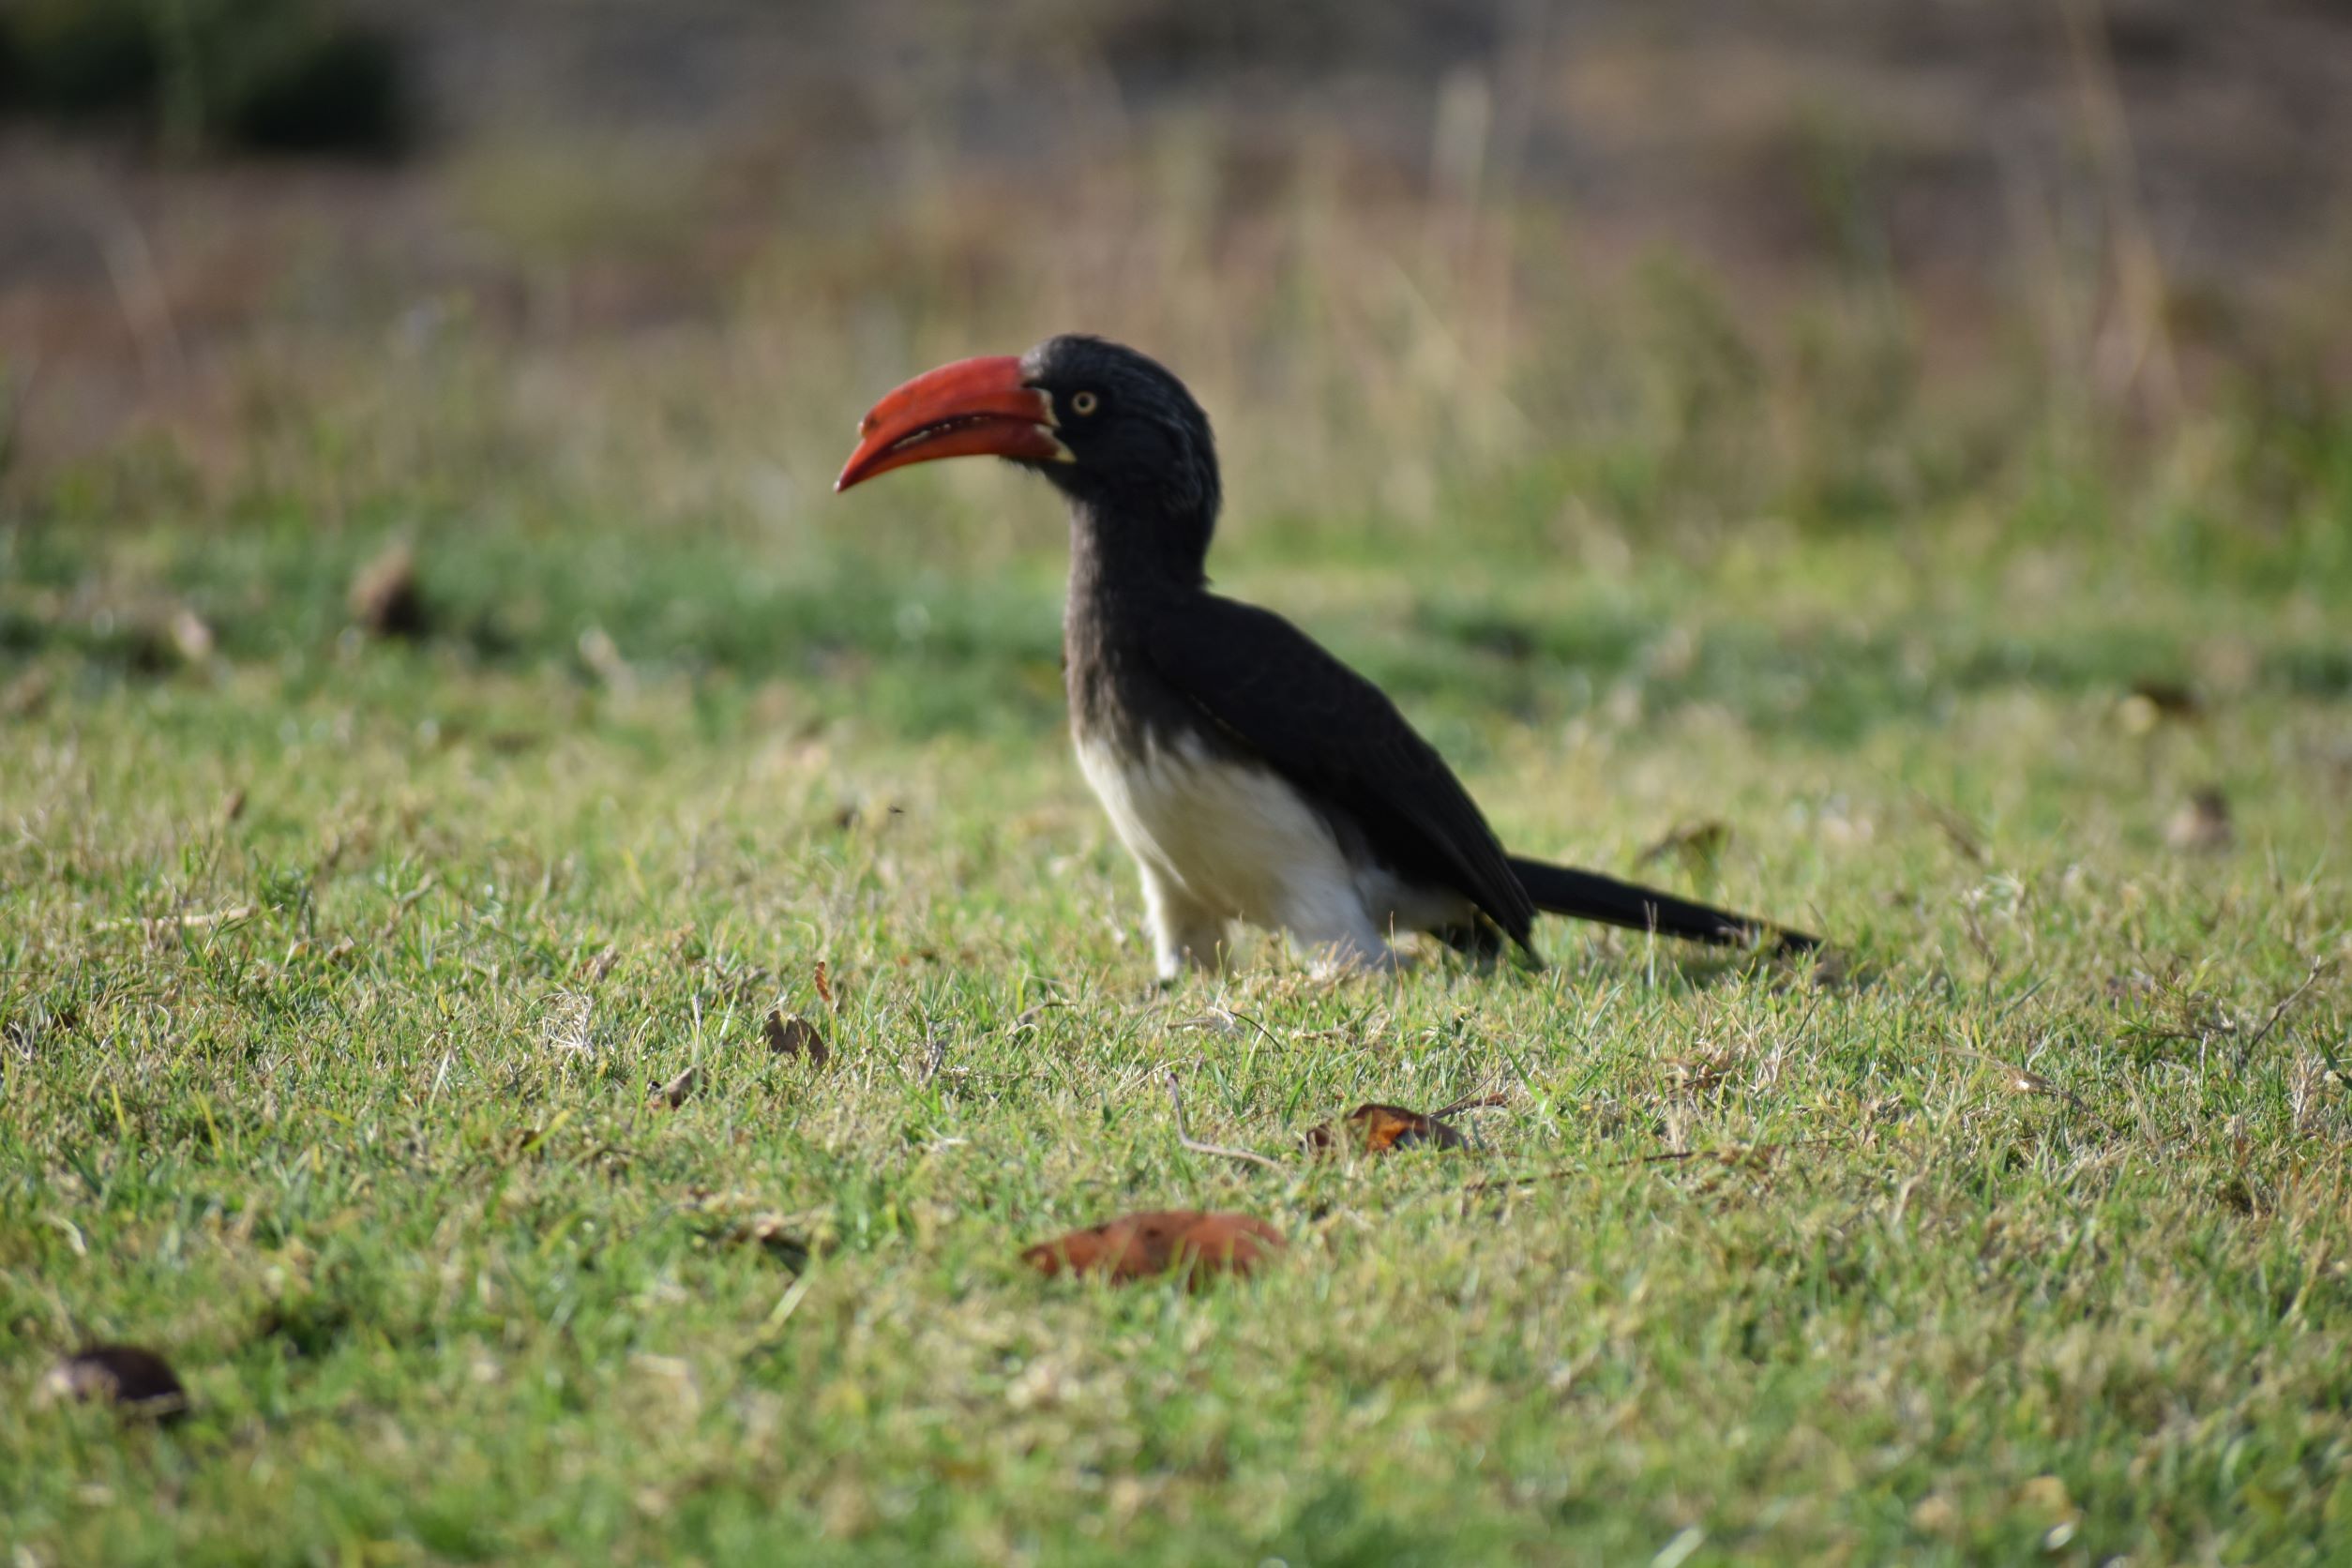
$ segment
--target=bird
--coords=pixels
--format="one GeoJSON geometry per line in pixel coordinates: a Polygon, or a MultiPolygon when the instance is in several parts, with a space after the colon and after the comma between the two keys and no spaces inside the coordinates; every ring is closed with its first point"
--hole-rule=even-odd
{"type": "Polygon", "coordinates": [[[1074,334],[1052,337],[1022,354],[966,358],[921,374],[886,394],[864,417],[837,493],[905,466],[967,456],[996,456],[1046,477],[1065,500],[1071,535],[1063,657],[1071,729],[1079,766],[1139,872],[1159,979],[1226,967],[1232,923],[1285,933],[1323,971],[1399,968],[1413,961],[1395,939],[1420,932],[1483,960],[1515,950],[1540,968],[1532,926],[1539,912],[1716,944],[1797,955],[1819,945],[1816,937],[1596,873],[1509,854],[1455,773],[1380,689],[1279,614],[1212,592],[1206,566],[1223,494],[1211,421],[1184,384],[1151,356],[1106,339],[1074,334]]]}

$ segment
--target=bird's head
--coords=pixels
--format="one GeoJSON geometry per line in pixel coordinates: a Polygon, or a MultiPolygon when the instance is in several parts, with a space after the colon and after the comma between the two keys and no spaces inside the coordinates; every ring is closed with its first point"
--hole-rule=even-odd
{"type": "Polygon", "coordinates": [[[1087,336],[1066,335],[1047,339],[1022,355],[972,358],[942,366],[900,385],[877,403],[861,423],[859,443],[836,482],[837,492],[897,467],[951,457],[994,455],[1040,472],[1097,520],[1120,520],[1120,526],[1158,526],[1204,552],[1219,503],[1219,478],[1212,433],[1206,415],[1183,384],[1156,361],[1124,346],[1087,336]]]}

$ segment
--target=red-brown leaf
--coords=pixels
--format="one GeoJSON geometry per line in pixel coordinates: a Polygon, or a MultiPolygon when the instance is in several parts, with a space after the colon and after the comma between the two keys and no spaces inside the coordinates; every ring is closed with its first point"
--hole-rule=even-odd
{"type": "Polygon", "coordinates": [[[169,1422],[185,1413],[188,1402],[184,1387],[169,1364],[160,1355],[138,1346],[98,1345],[86,1349],[58,1364],[44,1379],[41,1392],[47,1400],[91,1400],[111,1403],[130,1414],[169,1422]]]}
{"type": "Polygon", "coordinates": [[[1352,1146],[1367,1153],[1385,1153],[1395,1150],[1425,1146],[1442,1150],[1457,1149],[1467,1146],[1463,1136],[1446,1123],[1406,1108],[1369,1102],[1349,1112],[1335,1128],[1333,1123],[1319,1124],[1305,1135],[1308,1147],[1318,1153],[1336,1152],[1344,1137],[1352,1146]]]}
{"type": "Polygon", "coordinates": [[[1248,1215],[1178,1210],[1135,1214],[1033,1245],[1022,1253],[1023,1260],[1048,1277],[1062,1274],[1100,1274],[1117,1283],[1129,1283],[1182,1270],[1195,1289],[1222,1273],[1245,1276],[1287,1245],[1281,1234],[1266,1222],[1248,1215]]]}
{"type": "Polygon", "coordinates": [[[804,1016],[784,1014],[781,1009],[775,1009],[767,1018],[763,1026],[764,1038],[773,1054],[798,1057],[817,1068],[823,1068],[830,1060],[831,1051],[817,1026],[804,1016]]]}
{"type": "Polygon", "coordinates": [[[419,638],[430,629],[431,616],[421,591],[413,552],[404,545],[394,545],[364,566],[351,584],[347,601],[352,616],[365,631],[381,638],[419,638]]]}
{"type": "Polygon", "coordinates": [[[694,1093],[699,1082],[699,1068],[691,1064],[667,1082],[648,1081],[648,1101],[663,1103],[672,1109],[680,1108],[694,1093]]]}

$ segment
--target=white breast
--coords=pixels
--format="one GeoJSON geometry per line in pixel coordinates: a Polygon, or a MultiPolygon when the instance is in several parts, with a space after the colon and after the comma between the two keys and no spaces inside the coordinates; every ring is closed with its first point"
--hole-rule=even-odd
{"type": "Polygon", "coordinates": [[[1384,871],[1350,865],[1329,823],[1291,785],[1267,768],[1214,755],[1195,736],[1166,745],[1147,741],[1139,756],[1127,756],[1086,738],[1077,746],[1080,765],[1126,848],[1145,868],[1147,882],[1155,875],[1205,913],[1288,932],[1308,949],[1334,948],[1357,962],[1383,956],[1394,929],[1419,929],[1455,917],[1460,899],[1416,897],[1384,871]]]}
{"type": "Polygon", "coordinates": [[[1294,924],[1302,903],[1337,897],[1360,906],[1352,874],[1328,824],[1287,782],[1266,769],[1212,756],[1199,741],[1188,737],[1169,746],[1147,743],[1139,758],[1123,756],[1097,743],[1079,743],[1080,765],[1128,851],[1218,915],[1278,929],[1294,924]]]}

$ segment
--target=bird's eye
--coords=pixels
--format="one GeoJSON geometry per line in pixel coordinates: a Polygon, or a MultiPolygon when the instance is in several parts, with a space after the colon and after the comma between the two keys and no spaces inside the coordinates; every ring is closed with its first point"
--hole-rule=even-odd
{"type": "Polygon", "coordinates": [[[1081,416],[1091,415],[1098,410],[1099,402],[1097,395],[1090,390],[1081,390],[1074,395],[1071,400],[1073,412],[1081,416]]]}

